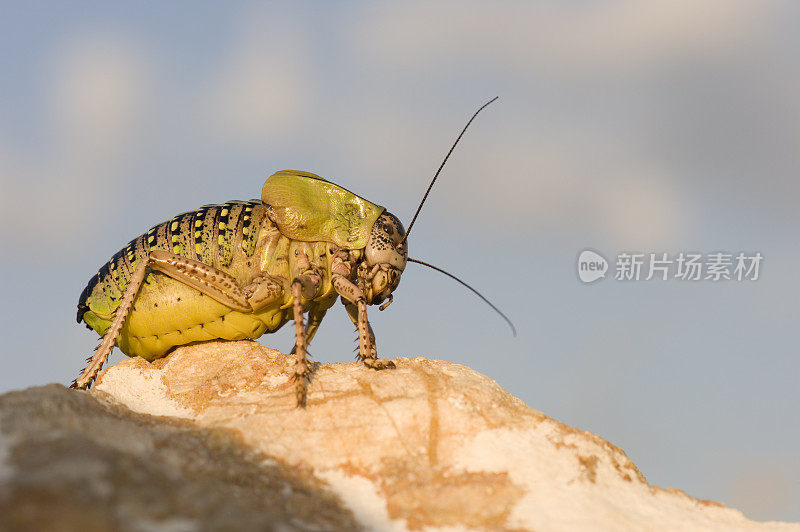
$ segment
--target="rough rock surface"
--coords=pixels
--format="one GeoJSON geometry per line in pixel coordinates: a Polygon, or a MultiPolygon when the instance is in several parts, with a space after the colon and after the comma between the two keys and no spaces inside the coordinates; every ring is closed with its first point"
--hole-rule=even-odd
{"type": "Polygon", "coordinates": [[[26,524],[40,511],[48,521],[91,523],[90,515],[102,514],[94,529],[103,530],[127,523],[130,529],[199,530],[232,527],[237,515],[248,528],[347,530],[361,527],[371,530],[800,530],[800,524],[750,522],[736,510],[649,485],[623,451],[595,435],[568,427],[525,405],[488,378],[462,365],[422,358],[396,359],[397,369],[377,372],[356,364],[318,364],[309,389],[307,409],[296,409],[291,380],[292,358],[252,342],[218,342],[185,347],[152,364],[140,359],[129,359],[105,371],[93,392],[71,392],[54,386],[9,394],[0,399],[0,514],[26,524]],[[154,417],[134,415],[115,403],[154,417]]]}
{"type": "Polygon", "coordinates": [[[179,532],[195,530],[283,530],[304,529],[345,530],[357,527],[352,515],[321,483],[306,472],[291,469],[244,445],[232,431],[202,429],[187,421],[133,413],[125,407],[112,404],[102,395],[71,391],[60,385],[53,384],[0,396],[0,530],[60,531],[163,530],[179,532]]]}

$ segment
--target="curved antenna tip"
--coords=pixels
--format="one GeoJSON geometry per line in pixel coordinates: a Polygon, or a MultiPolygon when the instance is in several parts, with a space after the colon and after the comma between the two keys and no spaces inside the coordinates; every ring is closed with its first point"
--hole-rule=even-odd
{"type": "Polygon", "coordinates": [[[467,288],[479,297],[504,319],[511,329],[513,336],[517,337],[517,332],[516,328],[510,319],[497,307],[478,291],[464,281],[452,274],[434,265],[415,259],[408,257],[407,261],[423,265],[442,273],[453,279],[467,288]]]}
{"type": "Polygon", "coordinates": [[[401,246],[406,241],[417,218],[440,173],[448,160],[450,156],[470,125],[480,112],[486,107],[498,99],[499,99],[499,96],[495,96],[478,108],[468,121],[449,150],[441,164],[437,170],[428,187],[401,241],[397,246],[401,246]]]}

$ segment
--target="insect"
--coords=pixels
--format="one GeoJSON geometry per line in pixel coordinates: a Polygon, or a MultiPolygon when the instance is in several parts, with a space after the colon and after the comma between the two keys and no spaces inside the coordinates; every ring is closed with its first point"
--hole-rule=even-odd
{"type": "Polygon", "coordinates": [[[367,305],[380,304],[383,311],[391,302],[407,262],[415,262],[443,272],[476,293],[507,321],[516,335],[513,324],[501,311],[470,286],[442,269],[408,257],[406,239],[443,166],[472,121],[494,98],[478,109],[461,132],[433,178],[406,232],[400,220],[388,211],[319,176],[303,171],[280,171],[266,179],[260,200],[232,201],[180,214],[135,238],[111,258],[88,283],[79,298],[77,318],[103,337],[71,388],[89,389],[116,344],[127,356],[139,356],[150,361],[164,356],[175,346],[215,339],[239,340],[277,331],[291,319],[295,325],[295,389],[298,406],[305,406],[305,391],[310,372],[307,349],[328,309],[340,298],[358,333],[358,358],[368,367],[378,370],[395,367],[392,361],[377,357],[375,337],[367,317],[367,305]]]}

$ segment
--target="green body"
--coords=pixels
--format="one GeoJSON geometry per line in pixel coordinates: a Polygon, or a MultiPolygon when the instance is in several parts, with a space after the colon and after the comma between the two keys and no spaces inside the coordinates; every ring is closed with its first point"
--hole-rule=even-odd
{"type": "Polygon", "coordinates": [[[175,346],[216,339],[236,340],[259,337],[266,332],[274,332],[292,318],[292,299],[289,287],[295,271],[295,251],[303,251],[322,275],[322,289],[314,300],[303,302],[304,311],[324,311],[335,303],[337,294],[332,285],[330,272],[333,255],[338,249],[362,250],[370,230],[383,209],[330,182],[306,172],[284,171],[273,175],[265,183],[261,201],[237,202],[209,206],[174,217],[133,240],[110,260],[89,283],[79,299],[78,318],[101,335],[107,330],[136,264],[152,250],[162,250],[199,261],[230,274],[242,288],[264,273],[286,280],[283,299],[254,312],[243,312],[231,309],[195,289],[160,272],[149,271],[117,340],[117,346],[126,354],[152,360],[163,356],[175,346]]]}
{"type": "Polygon", "coordinates": [[[349,191],[310,173],[294,171],[282,171],[274,174],[266,181],[262,189],[262,200],[272,206],[270,215],[282,233],[294,239],[304,241],[325,241],[333,243],[343,249],[364,249],[369,238],[372,225],[384,209],[363,199],[349,191]]]}

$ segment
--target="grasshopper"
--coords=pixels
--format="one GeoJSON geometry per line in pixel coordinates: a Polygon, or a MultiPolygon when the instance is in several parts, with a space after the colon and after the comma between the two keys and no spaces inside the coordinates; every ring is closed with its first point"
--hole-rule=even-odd
{"type": "Polygon", "coordinates": [[[239,340],[277,331],[291,319],[295,323],[294,368],[295,392],[298,406],[305,406],[307,384],[311,371],[307,349],[328,309],[340,298],[358,333],[358,358],[369,368],[380,370],[394,367],[394,361],[378,358],[374,333],[367,317],[367,305],[380,304],[383,311],[391,302],[407,262],[415,262],[445,273],[477,294],[505,318],[516,335],[514,326],[502,312],[469,285],[442,269],[408,257],[406,239],[438,175],[470,123],[494,98],[478,109],[461,132],[436,173],[406,232],[400,220],[382,207],[312,173],[288,170],[275,173],[265,181],[260,200],[232,201],[184,213],[151,228],[114,255],[89,282],[79,298],[77,318],[103,337],[71,388],[88,389],[116,344],[127,356],[139,356],[149,361],[163,357],[176,346],[216,339],[239,340]]]}

